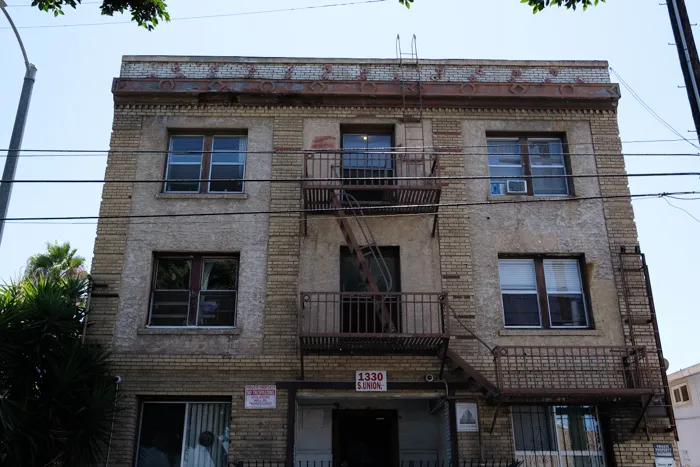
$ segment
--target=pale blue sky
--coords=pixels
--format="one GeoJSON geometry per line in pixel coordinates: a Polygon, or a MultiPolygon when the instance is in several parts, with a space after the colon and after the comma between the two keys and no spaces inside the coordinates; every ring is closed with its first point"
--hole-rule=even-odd
{"type": "MultiPolygon", "coordinates": [[[[31,61],[39,68],[24,142],[26,149],[108,149],[112,115],[111,79],[119,74],[121,55],[139,54],[394,58],[396,33],[400,33],[408,45],[411,34],[417,34],[421,58],[510,59],[606,59],[649,105],[685,136],[693,126],[680,69],[667,13],[658,0],[613,0],[585,13],[556,9],[533,16],[529,8],[514,0],[417,0],[410,12],[393,0],[381,3],[262,15],[176,21],[148,32],[132,24],[21,30],[31,61]]],[[[673,370],[700,362],[697,340],[700,326],[700,311],[693,291],[700,286],[700,250],[698,246],[700,224],[660,199],[634,201],[641,245],[649,260],[665,353],[673,370]]],[[[7,226],[0,253],[0,278],[7,280],[19,274],[28,256],[43,249],[45,241],[68,240],[90,260],[95,236],[95,225],[41,225],[11,224],[7,226]]],[[[99,209],[101,185],[15,185],[9,216],[51,216],[96,215],[99,209]]],[[[21,56],[10,30],[0,30],[0,148],[8,145],[24,72],[21,56]]],[[[22,158],[17,179],[103,178],[105,163],[104,157],[22,158]]],[[[219,0],[167,0],[172,18],[327,4],[333,0],[263,0],[253,1],[219,0]]],[[[647,113],[624,90],[620,106],[620,127],[623,141],[677,138],[647,113]]],[[[17,26],[110,22],[123,21],[129,17],[101,18],[97,5],[86,4],[58,19],[28,7],[9,8],[17,26]]],[[[700,158],[638,158],[627,158],[627,172],[700,171],[700,158]]],[[[698,178],[632,179],[631,188],[634,193],[688,190],[700,190],[698,178]]],[[[688,142],[624,145],[625,152],[698,153],[688,142]]],[[[672,201],[700,217],[700,201],[672,201]]],[[[700,23],[700,1],[688,0],[691,19],[700,23]]],[[[30,0],[6,0],[11,4],[29,4],[30,0]]]]}

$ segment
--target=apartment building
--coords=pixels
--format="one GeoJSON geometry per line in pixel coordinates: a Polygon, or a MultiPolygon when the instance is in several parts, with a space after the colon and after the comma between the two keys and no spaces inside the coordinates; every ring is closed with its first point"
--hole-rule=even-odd
{"type": "Polygon", "coordinates": [[[111,346],[120,399],[107,459],[109,466],[167,466],[286,465],[350,466],[564,465],[585,466],[655,465],[660,444],[678,459],[673,418],[646,265],[639,249],[617,123],[618,86],[610,81],[605,61],[420,60],[412,52],[395,59],[322,59],[221,57],[125,56],[114,86],[114,121],[92,269],[95,283],[88,339],[111,346]]]}
{"type": "Polygon", "coordinates": [[[672,402],[679,437],[678,446],[680,453],[680,466],[685,467],[696,467],[700,465],[700,448],[697,442],[700,436],[700,363],[668,375],[668,380],[670,385],[672,402]]]}

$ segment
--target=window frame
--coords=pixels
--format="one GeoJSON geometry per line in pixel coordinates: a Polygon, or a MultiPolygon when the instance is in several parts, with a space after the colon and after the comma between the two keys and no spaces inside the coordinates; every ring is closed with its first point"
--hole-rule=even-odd
{"type": "Polygon", "coordinates": [[[601,419],[601,414],[597,406],[589,405],[578,406],[566,405],[553,405],[549,406],[533,405],[522,405],[514,407],[544,407],[550,432],[557,449],[554,451],[521,451],[517,450],[516,440],[517,436],[516,431],[515,410],[512,410],[510,418],[513,448],[514,456],[529,457],[540,456],[543,454],[551,458],[556,457],[558,465],[565,465],[567,462],[562,462],[562,458],[575,455],[586,456],[589,458],[600,456],[604,467],[608,465],[608,454],[606,448],[604,428],[601,419]],[[580,451],[563,449],[561,445],[557,423],[558,414],[556,408],[560,408],[575,407],[587,407],[593,409],[597,427],[597,432],[599,441],[600,451],[580,451]]]}
{"type": "MultiPolygon", "coordinates": [[[[345,136],[388,136],[390,139],[390,147],[394,149],[396,142],[396,137],[395,135],[396,129],[394,125],[341,125],[340,132],[340,144],[341,158],[339,167],[341,171],[344,169],[344,158],[346,154],[351,154],[354,149],[345,147],[345,136]]],[[[391,170],[396,178],[398,160],[397,155],[393,149],[387,149],[390,157],[386,159],[391,161],[391,170]]],[[[366,170],[371,170],[375,169],[382,170],[388,170],[385,168],[377,168],[370,166],[361,167],[366,170]]],[[[366,152],[372,151],[369,149],[362,150],[366,152]]],[[[389,183],[391,180],[387,180],[389,183]]]]}
{"type": "Polygon", "coordinates": [[[239,281],[240,275],[240,253],[155,253],[153,257],[151,279],[150,301],[146,321],[146,328],[167,329],[236,329],[238,325],[238,302],[240,285],[239,281]],[[207,326],[199,325],[199,315],[202,273],[204,261],[216,259],[229,260],[236,260],[237,264],[236,273],[236,290],[219,292],[234,292],[234,314],[233,325],[227,326],[207,326]],[[155,301],[156,283],[159,259],[181,259],[190,261],[189,296],[188,301],[187,324],[183,326],[167,326],[151,325],[151,319],[155,301]]]}
{"type": "Polygon", "coordinates": [[[142,427],[144,415],[144,406],[147,404],[185,404],[185,411],[183,427],[183,441],[181,449],[181,465],[184,458],[183,454],[186,440],[187,421],[191,404],[228,404],[230,413],[228,424],[229,429],[231,432],[231,418],[233,411],[233,406],[231,398],[206,396],[185,398],[177,396],[146,396],[144,397],[139,397],[138,410],[138,419],[136,427],[136,441],[133,445],[133,450],[132,457],[134,466],[138,467],[139,450],[141,442],[142,427]]]}
{"type": "MultiPolygon", "coordinates": [[[[164,179],[161,188],[161,193],[166,194],[194,194],[239,195],[245,193],[246,168],[247,164],[248,136],[246,132],[235,131],[223,132],[173,132],[168,134],[168,152],[165,159],[165,164],[164,179]],[[203,138],[200,167],[200,180],[210,180],[206,182],[198,182],[198,191],[182,191],[168,190],[170,166],[170,158],[172,150],[172,142],[174,137],[180,137],[203,138]],[[243,171],[241,181],[241,191],[212,191],[210,190],[212,165],[243,165],[243,171]],[[223,138],[244,138],[244,163],[222,164],[214,164],[212,155],[214,140],[216,137],[223,138]]],[[[195,165],[193,164],[173,164],[176,165],[195,165]]]]}
{"type": "MultiPolygon", "coordinates": [[[[522,178],[526,181],[527,189],[527,193],[520,195],[535,196],[572,197],[575,195],[572,177],[569,177],[572,173],[570,161],[568,143],[565,135],[557,133],[523,133],[501,132],[488,132],[486,136],[487,144],[487,164],[489,168],[489,176],[491,166],[488,162],[488,142],[493,141],[513,142],[518,141],[520,148],[521,165],[523,172],[523,176],[529,178],[522,178]],[[535,194],[533,184],[531,160],[530,161],[529,144],[532,141],[556,141],[560,142],[562,146],[563,165],[565,172],[565,178],[567,190],[567,194],[535,194]]],[[[490,187],[491,181],[489,179],[489,193],[491,193],[490,187]]],[[[499,195],[491,196],[508,196],[508,194],[499,195]]],[[[497,179],[505,181],[507,179],[497,179]]]]}
{"type": "Polygon", "coordinates": [[[577,329],[586,330],[595,328],[594,323],[589,292],[588,279],[585,273],[585,258],[581,255],[568,256],[564,255],[532,255],[510,254],[500,254],[498,257],[499,264],[501,260],[525,259],[534,261],[534,263],[540,321],[540,326],[530,325],[525,326],[511,325],[506,325],[506,312],[503,297],[504,293],[500,287],[501,282],[499,273],[499,292],[501,301],[502,317],[505,329],[546,329],[550,330],[573,329],[577,329]],[[546,285],[544,266],[544,261],[549,259],[561,259],[576,260],[578,267],[579,277],[581,284],[581,293],[584,304],[584,312],[587,324],[584,326],[553,326],[551,316],[549,304],[549,296],[546,285]]]}
{"type": "Polygon", "coordinates": [[[690,389],[690,385],[686,382],[672,386],[671,388],[672,406],[677,407],[688,405],[692,405],[692,397],[690,389]],[[685,387],[687,391],[688,399],[683,401],[683,395],[682,388],[685,387]],[[681,400],[680,402],[677,402],[675,396],[675,391],[678,390],[681,400]]]}

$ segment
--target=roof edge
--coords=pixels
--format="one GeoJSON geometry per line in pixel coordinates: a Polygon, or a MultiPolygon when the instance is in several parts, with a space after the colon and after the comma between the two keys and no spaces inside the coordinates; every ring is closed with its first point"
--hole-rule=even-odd
{"type": "MultiPolygon", "coordinates": [[[[180,56],[158,55],[123,55],[122,62],[197,62],[220,63],[260,63],[283,64],[327,64],[331,63],[338,64],[398,64],[398,59],[376,58],[341,58],[265,57],[223,56],[180,56]]],[[[425,64],[474,66],[489,65],[536,67],[570,67],[609,68],[609,63],[605,60],[511,60],[489,59],[420,59],[418,63],[425,64]]]]}

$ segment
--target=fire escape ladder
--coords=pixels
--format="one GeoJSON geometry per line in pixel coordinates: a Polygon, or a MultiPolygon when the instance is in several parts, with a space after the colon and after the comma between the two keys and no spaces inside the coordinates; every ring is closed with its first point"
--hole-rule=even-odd
{"type": "MultiPolygon", "coordinates": [[[[402,52],[400,35],[397,35],[397,41],[396,50],[399,70],[396,77],[399,79],[402,98],[402,118],[404,133],[404,163],[407,167],[412,163],[425,164],[426,158],[425,126],[423,120],[424,107],[423,102],[423,89],[422,72],[418,55],[416,34],[411,38],[411,51],[406,53],[402,52]],[[407,98],[407,90],[413,96],[417,96],[418,103],[417,107],[408,105],[407,98]]],[[[430,177],[437,176],[438,165],[437,160],[433,155],[428,172],[430,177]]],[[[438,215],[436,211],[433,226],[433,238],[436,234],[438,215]]],[[[407,169],[410,175],[411,170],[407,169]]]]}
{"type": "Polygon", "coordinates": [[[499,391],[498,387],[489,381],[487,378],[468,363],[452,349],[446,348],[444,354],[445,362],[449,368],[456,370],[461,370],[469,379],[469,381],[474,383],[477,389],[485,395],[497,395],[499,391]]]}
{"type": "MultiPolygon", "coordinates": [[[[628,251],[623,245],[619,254],[619,267],[624,298],[625,310],[623,320],[627,327],[627,338],[632,345],[639,345],[649,347],[654,347],[655,352],[656,364],[651,365],[651,374],[649,374],[649,382],[656,390],[654,396],[642,402],[643,410],[635,426],[634,432],[641,424],[644,419],[646,432],[650,431],[647,421],[648,418],[668,418],[670,425],[662,431],[667,432],[672,432],[678,440],[677,428],[671,400],[671,395],[665,365],[648,268],[645,256],[636,245],[632,251],[628,251]]],[[[648,355],[649,360],[653,362],[652,355],[648,355]]]]}
{"type": "Polygon", "coordinates": [[[347,245],[355,261],[362,278],[370,291],[376,297],[377,312],[381,320],[383,332],[396,333],[398,329],[393,320],[384,296],[372,274],[369,261],[373,259],[378,268],[377,272],[386,285],[386,291],[392,290],[393,278],[362,212],[361,206],[355,198],[347,193],[338,194],[334,189],[331,194],[332,198],[333,211],[347,245]],[[361,237],[362,245],[358,239],[349,220],[349,214],[353,217],[361,237]]]}

